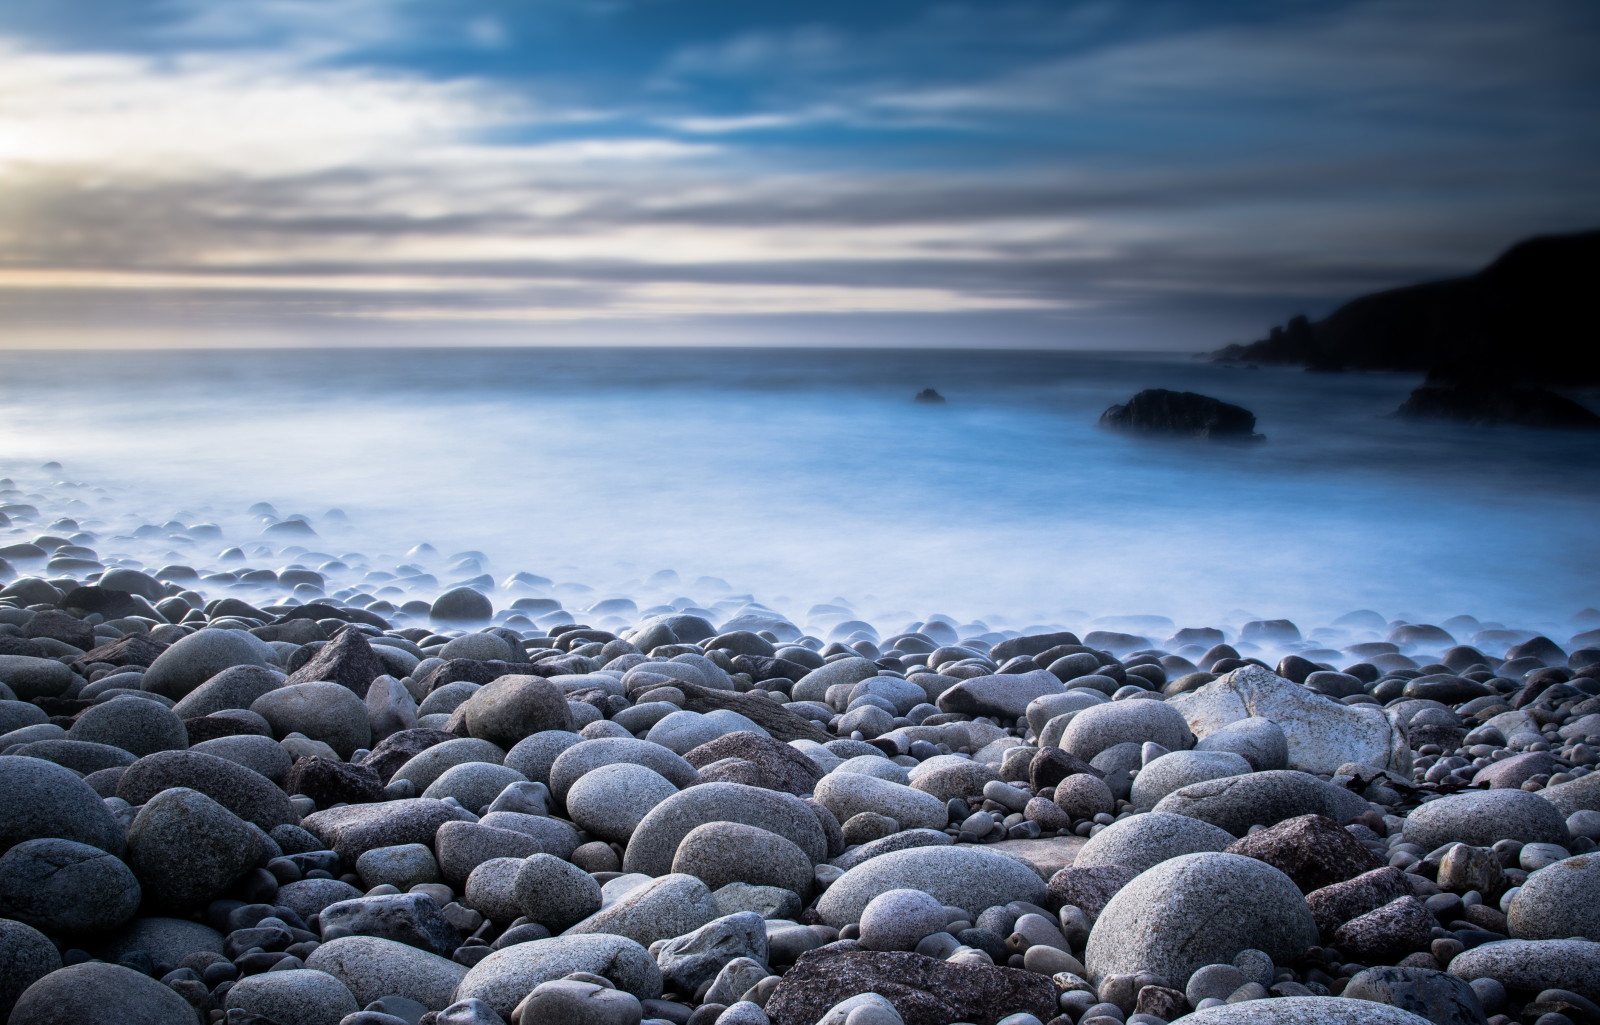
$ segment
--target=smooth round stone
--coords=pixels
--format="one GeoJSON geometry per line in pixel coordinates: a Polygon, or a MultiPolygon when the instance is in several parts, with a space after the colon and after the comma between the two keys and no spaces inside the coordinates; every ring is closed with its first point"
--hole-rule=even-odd
{"type": "Polygon", "coordinates": [[[29,925],[0,917],[0,1020],[8,1016],[15,1001],[27,987],[46,975],[62,967],[61,957],[55,946],[45,935],[29,925]]]}
{"type": "Polygon", "coordinates": [[[1353,976],[1341,995],[1351,999],[1363,999],[1409,1011],[1445,1025],[1476,1025],[1484,1020],[1484,1009],[1470,984],[1442,971],[1412,967],[1376,967],[1364,970],[1353,976]]]}
{"type": "Polygon", "coordinates": [[[185,910],[203,905],[218,896],[256,863],[264,848],[260,832],[221,805],[195,790],[175,788],[159,792],[142,806],[128,831],[127,864],[137,878],[145,900],[156,906],[185,910]]]}
{"type": "MultiPolygon", "coordinates": [[[[559,800],[564,802],[568,791],[579,779],[603,765],[625,763],[642,765],[660,774],[679,788],[687,787],[698,779],[698,771],[678,754],[660,745],[643,740],[622,738],[598,738],[581,741],[560,752],[549,767],[548,781],[552,794],[559,800]]],[[[529,779],[539,778],[530,774],[529,779]]]]}
{"type": "Polygon", "coordinates": [[[688,710],[679,710],[665,716],[650,728],[644,739],[682,755],[723,735],[726,731],[706,715],[688,710]]]}
{"type": "Polygon", "coordinates": [[[492,858],[477,865],[467,877],[461,902],[498,925],[505,926],[522,915],[513,893],[515,880],[524,859],[515,857],[502,858],[492,858]]]}
{"type": "Polygon", "coordinates": [[[1181,1020],[1187,1025],[1332,1025],[1336,1023],[1359,1023],[1363,1025],[1432,1025],[1429,1019],[1407,1011],[1364,1000],[1310,996],[1252,1000],[1212,1007],[1186,1015],[1181,1020]]]}
{"type": "Polygon", "coordinates": [[[255,735],[235,735],[217,738],[194,745],[190,751],[224,759],[249,769],[279,785],[286,778],[294,762],[283,746],[269,736],[255,735]]]}
{"type": "Polygon", "coordinates": [[[479,632],[466,634],[451,640],[445,644],[438,657],[445,659],[468,659],[482,661],[501,661],[508,662],[519,661],[522,652],[513,650],[511,644],[496,634],[479,632]]]}
{"type": "Polygon", "coordinates": [[[453,1002],[455,989],[468,972],[465,966],[415,947],[385,939],[363,936],[347,936],[324,942],[305,959],[306,967],[330,974],[344,983],[361,1007],[390,994],[414,1000],[431,1010],[439,1011],[453,1002]]]}
{"type": "Polygon", "coordinates": [[[1272,770],[1193,783],[1170,794],[1156,804],[1154,811],[1186,815],[1208,822],[1241,837],[1253,825],[1272,826],[1285,819],[1307,814],[1321,814],[1342,825],[1366,813],[1372,806],[1360,796],[1308,773],[1292,770],[1272,770]]]}
{"type": "Polygon", "coordinates": [[[857,773],[834,772],[827,775],[815,787],[815,800],[842,821],[862,812],[874,812],[892,817],[906,829],[923,828],[942,829],[948,822],[946,802],[932,795],[904,785],[857,773]]]}
{"type": "Polygon", "coordinates": [[[10,688],[6,698],[30,701],[35,698],[61,696],[72,684],[74,675],[68,666],[53,659],[22,655],[0,655],[0,685],[10,688]]]}
{"type": "Polygon", "coordinates": [[[1204,852],[1172,858],[1139,875],[1114,895],[1096,920],[1086,945],[1084,961],[1093,979],[1150,970],[1175,986],[1184,985],[1196,970],[1208,964],[1228,963],[1244,949],[1263,949],[1277,963],[1291,964],[1318,940],[1318,932],[1306,901],[1290,878],[1276,868],[1250,858],[1224,853],[1204,852]]]}
{"type": "Polygon", "coordinates": [[[448,770],[457,766],[471,763],[502,764],[507,753],[500,747],[485,740],[474,738],[461,738],[443,742],[427,748],[410,758],[394,772],[390,782],[402,779],[411,780],[419,793],[423,792],[448,770]]]}
{"type": "Polygon", "coordinates": [[[71,740],[111,745],[140,756],[158,751],[188,748],[188,736],[182,720],[170,709],[152,700],[126,695],[90,707],[80,714],[66,735],[71,740]]]}
{"type": "Polygon", "coordinates": [[[642,1018],[642,1007],[639,999],[632,994],[615,988],[577,979],[557,979],[538,985],[514,1010],[514,1020],[527,1023],[544,1022],[569,1022],[575,1025],[638,1025],[642,1018]]]}
{"type": "Polygon", "coordinates": [[[1470,983],[1480,979],[1495,979],[1509,990],[1530,995],[1549,989],[1567,989],[1592,1001],[1600,1001],[1600,943],[1586,940],[1528,940],[1514,939],[1483,944],[1457,954],[1446,967],[1449,973],[1470,983]]]}
{"type": "Polygon", "coordinates": [[[265,718],[280,739],[293,731],[326,743],[346,760],[355,749],[371,747],[371,728],[365,703],[350,688],[326,680],[284,686],[269,692],[252,703],[249,709],[265,718]]]}
{"type": "Polygon", "coordinates": [[[1241,756],[1257,771],[1269,769],[1286,769],[1290,763],[1290,743],[1278,724],[1260,715],[1230,723],[1194,745],[1197,752],[1231,752],[1241,756]]]}
{"type": "Polygon", "coordinates": [[[708,888],[697,878],[683,874],[669,874],[644,882],[602,907],[600,911],[566,930],[568,935],[604,933],[627,937],[643,945],[679,936],[699,928],[717,917],[718,910],[708,888]]]}
{"type": "Polygon", "coordinates": [[[1253,771],[1252,764],[1241,755],[1226,751],[1191,750],[1171,752],[1156,758],[1143,766],[1134,778],[1129,798],[1136,808],[1149,809],[1170,793],[1193,783],[1239,775],[1253,771]]]}
{"type": "Polygon", "coordinates": [[[656,962],[642,945],[619,935],[567,935],[512,945],[490,954],[467,972],[455,992],[458,1000],[479,999],[508,1021],[520,1002],[539,985],[582,971],[609,979],[617,988],[643,1000],[658,998],[662,991],[662,977],[656,962]]]}
{"type": "Polygon", "coordinates": [[[291,882],[280,887],[274,899],[275,903],[290,908],[304,920],[336,903],[361,897],[362,892],[349,884],[337,879],[312,878],[291,882]]]}
{"type": "Polygon", "coordinates": [[[564,930],[599,911],[603,903],[601,887],[589,873],[568,862],[549,854],[535,854],[522,860],[512,885],[512,897],[522,915],[556,933],[564,930]]]}
{"type": "Polygon", "coordinates": [[[430,605],[430,618],[439,623],[476,625],[488,623],[494,615],[493,605],[488,597],[470,587],[462,586],[444,592],[430,605]]]}
{"type": "Polygon", "coordinates": [[[115,1022],[119,1025],[194,1025],[197,1013],[176,991],[145,975],[122,966],[100,962],[87,962],[57,969],[30,985],[17,1000],[9,1019],[10,1025],[84,1025],[91,1022],[115,1022]]]}
{"type": "Polygon", "coordinates": [[[442,800],[451,796],[465,808],[475,811],[487,807],[507,786],[528,780],[516,770],[494,763],[466,763],[449,768],[424,790],[422,797],[442,800]]]}
{"type": "Polygon", "coordinates": [[[142,893],[133,872],[119,859],[99,849],[67,840],[38,838],[14,846],[0,858],[0,916],[15,919],[54,933],[99,933],[118,927],[136,914],[142,893]]]}
{"type": "Polygon", "coordinates": [[[284,971],[272,971],[239,979],[229,990],[225,999],[225,1008],[257,1014],[285,1025],[338,1025],[342,1018],[361,1009],[348,988],[338,979],[324,972],[310,969],[293,969],[284,971]]]}
{"type": "Polygon", "coordinates": [[[711,891],[736,882],[760,886],[772,886],[789,890],[804,897],[809,890],[813,875],[813,863],[797,845],[782,836],[760,828],[731,822],[711,822],[695,827],[680,842],[672,863],[672,871],[700,878],[711,891]]]}
{"type": "Polygon", "coordinates": [[[964,845],[915,847],[883,854],[853,867],[831,885],[816,905],[823,922],[836,928],[859,921],[862,911],[875,896],[893,889],[911,889],[926,892],[940,903],[965,909],[973,921],[985,909],[1019,900],[1042,905],[1046,898],[1046,884],[1030,864],[978,847],[964,845]]]}
{"type": "Polygon", "coordinates": [[[163,790],[183,786],[204,794],[242,818],[268,830],[283,824],[294,824],[298,818],[286,794],[263,775],[233,761],[196,750],[159,752],[141,758],[122,775],[117,784],[117,796],[134,805],[141,805],[163,790]]]}
{"type": "Polygon", "coordinates": [[[1536,940],[1580,938],[1600,942],[1600,855],[1580,855],[1554,863],[1531,873],[1512,899],[1506,916],[1510,932],[1514,938],[1536,940]]]}
{"type": "Polygon", "coordinates": [[[881,951],[913,951],[925,937],[945,930],[949,920],[943,904],[932,896],[919,890],[896,889],[887,891],[873,898],[862,911],[860,921],[860,940],[867,949],[881,951]]]}
{"type": "Polygon", "coordinates": [[[1518,789],[1495,789],[1453,795],[1425,803],[1407,816],[1404,831],[1405,839],[1430,851],[1448,842],[1457,841],[1474,846],[1490,846],[1504,838],[1524,843],[1551,843],[1565,845],[1570,839],[1563,814],[1551,804],[1536,794],[1518,789]]]}
{"type": "Polygon", "coordinates": [[[244,710],[265,693],[283,686],[286,677],[279,669],[258,665],[240,665],[223,670],[182,697],[173,707],[173,711],[181,719],[203,717],[227,710],[244,710]]]}
{"type": "Polygon", "coordinates": [[[659,773],[643,765],[622,762],[603,765],[583,775],[568,790],[565,801],[570,817],[583,829],[606,840],[626,843],[642,819],[658,805],[678,793],[678,787],[659,773]]]}
{"type": "Polygon", "coordinates": [[[1068,817],[1075,820],[1090,818],[1100,814],[1108,814],[1114,811],[1116,799],[1110,787],[1103,781],[1088,773],[1077,773],[1064,779],[1056,786],[1053,800],[1057,808],[1068,817]]]}
{"type": "Polygon", "coordinates": [[[361,854],[356,863],[356,871],[368,889],[381,885],[392,885],[403,892],[418,884],[438,882],[440,877],[437,862],[431,849],[426,844],[414,843],[373,849],[361,854]]]}
{"type": "Polygon", "coordinates": [[[124,850],[124,831],[97,793],[70,770],[52,763],[32,758],[0,755],[0,851],[26,840],[40,838],[56,838],[76,841],[115,854],[124,850]]]}
{"type": "Polygon", "coordinates": [[[206,925],[186,919],[158,917],[135,918],[90,951],[103,960],[116,962],[132,951],[145,951],[155,962],[176,965],[191,955],[207,953],[221,955],[225,947],[223,935],[206,925]]]}
{"type": "Polygon", "coordinates": [[[1073,867],[1120,866],[1142,872],[1172,858],[1195,853],[1223,851],[1237,839],[1232,833],[1198,819],[1162,812],[1147,812],[1116,821],[1090,838],[1079,851],[1073,863],[1073,867]]]}
{"type": "Polygon", "coordinates": [[[504,748],[509,748],[530,735],[551,730],[564,731],[574,726],[567,700],[559,687],[544,678],[524,675],[509,675],[496,679],[475,692],[457,711],[469,736],[488,740],[504,748]]]}
{"type": "Polygon", "coordinates": [[[440,714],[452,714],[484,685],[465,681],[456,681],[431,691],[420,703],[418,709],[418,717],[440,714]]]}
{"type": "MultiPolygon", "coordinates": [[[[853,773],[870,776],[907,786],[913,778],[907,767],[892,761],[880,753],[875,753],[870,755],[856,755],[845,759],[831,770],[829,774],[842,773],[853,773]]],[[[916,767],[921,770],[923,765],[916,767]]]]}
{"type": "Polygon", "coordinates": [[[710,783],[697,785],[673,795],[648,813],[637,827],[624,853],[623,870],[654,876],[667,874],[681,840],[694,828],[707,822],[725,821],[742,823],[775,833],[795,843],[814,864],[826,860],[828,845],[818,818],[809,805],[792,795],[734,783],[710,783]]]}
{"type": "Polygon", "coordinates": [[[1194,745],[1194,738],[1182,714],[1164,702],[1156,700],[1128,701],[1124,700],[1091,706],[1076,713],[1068,724],[1058,746],[1085,761],[1118,743],[1133,742],[1138,743],[1155,742],[1171,751],[1187,749],[1194,745]]]}
{"type": "Polygon", "coordinates": [[[414,843],[433,845],[439,828],[446,822],[467,820],[471,815],[451,804],[424,798],[411,798],[371,804],[349,805],[316,812],[302,820],[302,826],[328,848],[337,851],[345,863],[353,863],[363,854],[372,849],[414,843]]]}
{"type": "Polygon", "coordinates": [[[273,668],[272,649],[267,643],[243,630],[213,628],[199,630],[180,639],[159,654],[143,675],[141,687],[145,690],[179,700],[225,670],[235,666],[251,666],[273,668]]]}

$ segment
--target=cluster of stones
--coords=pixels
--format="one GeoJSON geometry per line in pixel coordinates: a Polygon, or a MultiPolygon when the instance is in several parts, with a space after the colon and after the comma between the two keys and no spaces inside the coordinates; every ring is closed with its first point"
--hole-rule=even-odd
{"type": "Polygon", "coordinates": [[[1119,632],[967,633],[940,617],[887,637],[854,620],[815,637],[763,607],[592,605],[596,623],[515,621],[472,585],[447,591],[418,615],[375,595],[281,593],[274,602],[202,596],[200,576],[101,561],[78,522],[30,529],[37,505],[11,500],[2,527],[24,535],[4,559],[51,558],[43,574],[12,576],[0,593],[0,1018],[17,1025],[118,1021],[134,1025],[662,1025],[1130,1025],[1323,1022],[1600,1024],[1600,651],[1595,622],[1563,643],[1472,621],[1393,625],[1364,612],[1307,639],[1285,620],[1177,631],[1163,641],[1119,632]],[[1327,648],[1338,631],[1385,637],[1327,648]]]}

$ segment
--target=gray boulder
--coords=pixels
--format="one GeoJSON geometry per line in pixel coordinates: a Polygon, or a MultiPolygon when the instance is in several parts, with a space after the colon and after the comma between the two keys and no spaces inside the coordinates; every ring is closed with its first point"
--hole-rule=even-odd
{"type": "Polygon", "coordinates": [[[1458,954],[1447,965],[1448,973],[1469,982],[1485,978],[1497,980],[1514,993],[1528,997],[1548,989],[1566,989],[1592,1001],[1600,1002],[1600,942],[1572,939],[1531,940],[1514,939],[1483,944],[1458,954]]]}
{"type": "Polygon", "coordinates": [[[1437,1025],[1486,1025],[1487,1019],[1479,998],[1467,983],[1445,972],[1419,967],[1397,967],[1381,966],[1363,970],[1352,977],[1340,995],[1348,999],[1367,1000],[1418,1015],[1437,1025]]]}
{"type": "Polygon", "coordinates": [[[1238,836],[1243,836],[1251,825],[1273,825],[1285,819],[1307,814],[1320,814],[1344,825],[1369,810],[1370,804],[1356,794],[1306,773],[1294,770],[1273,770],[1200,782],[1182,788],[1159,801],[1153,811],[1185,815],[1206,821],[1238,836]]]}
{"type": "Polygon", "coordinates": [[[158,752],[141,758],[124,772],[117,784],[117,796],[137,807],[164,790],[180,786],[204,794],[238,816],[267,830],[282,824],[296,824],[298,818],[286,794],[267,777],[237,762],[196,750],[158,752]]]}
{"type": "Polygon", "coordinates": [[[1108,702],[1083,709],[1075,714],[1065,728],[1058,747],[1079,758],[1087,761],[1116,744],[1154,742],[1171,751],[1193,747],[1194,739],[1183,716],[1168,702],[1156,700],[1125,700],[1108,702]]]}
{"type": "Polygon", "coordinates": [[[662,991],[662,979],[658,965],[645,948],[636,942],[620,935],[569,935],[515,944],[492,953],[466,973],[456,990],[455,1000],[480,999],[498,1014],[508,1019],[520,1002],[540,984],[580,972],[601,976],[641,1000],[658,998],[662,991]]]}
{"type": "Polygon", "coordinates": [[[799,847],[814,864],[827,859],[827,841],[816,814],[804,802],[790,794],[732,783],[707,783],[678,792],[654,808],[638,825],[624,853],[623,870],[659,877],[670,871],[672,860],[683,838],[694,828],[708,822],[725,821],[754,826],[785,837],[799,847]]]}
{"type": "Polygon", "coordinates": [[[655,770],[639,764],[620,762],[601,766],[586,773],[568,788],[565,801],[569,815],[583,829],[605,840],[626,843],[642,819],[657,806],[677,793],[679,788],[655,770]]]}
{"type": "Polygon", "coordinates": [[[929,893],[944,904],[964,908],[974,920],[984,909],[1018,900],[1043,905],[1047,894],[1045,881],[1031,865],[976,846],[954,845],[917,847],[881,854],[850,869],[835,881],[817,902],[817,911],[825,923],[838,928],[858,921],[867,904],[879,894],[896,889],[913,889],[929,893]]]}
{"type": "Polygon", "coordinates": [[[306,817],[301,824],[307,830],[337,852],[346,863],[353,864],[363,854],[373,849],[408,844],[422,844],[431,847],[440,826],[447,822],[470,820],[470,814],[452,805],[432,799],[414,798],[373,804],[349,805],[316,812],[306,817]]]}
{"type": "Polygon", "coordinates": [[[730,962],[738,958],[747,958],[763,964],[769,960],[766,926],[762,917],[750,911],[714,919],[689,933],[667,940],[655,956],[664,979],[682,992],[693,994],[710,981],[730,962]]]}
{"type": "MultiPolygon", "coordinates": [[[[564,801],[568,791],[577,780],[603,765],[625,763],[642,765],[658,773],[680,789],[698,781],[698,771],[679,755],[658,744],[643,740],[616,737],[585,740],[562,751],[554,760],[549,769],[548,780],[551,791],[558,800],[564,801]]],[[[530,779],[539,778],[529,774],[530,779]]]]}
{"type": "Polygon", "coordinates": [[[74,674],[68,666],[53,659],[26,655],[0,655],[0,684],[10,689],[9,699],[30,701],[35,698],[60,696],[72,686],[74,674]]]}
{"type": "Polygon", "coordinates": [[[280,739],[293,731],[313,739],[325,742],[343,758],[348,758],[354,750],[371,747],[371,727],[364,702],[352,691],[337,683],[323,681],[288,685],[268,692],[253,702],[249,709],[262,716],[280,739]]]}
{"type": "Polygon", "coordinates": [[[68,731],[67,737],[72,740],[111,745],[140,756],[167,750],[180,750],[188,747],[188,736],[183,721],[170,709],[155,701],[130,695],[122,695],[84,710],[68,731]]]}
{"type": "Polygon", "coordinates": [[[803,897],[808,893],[813,877],[813,864],[804,852],[790,840],[769,831],[739,823],[707,822],[694,828],[680,842],[672,862],[672,872],[694,876],[703,881],[710,890],[717,890],[730,883],[739,882],[761,886],[774,886],[789,890],[803,897]]]}
{"type": "Polygon", "coordinates": [[[1407,816],[1404,833],[1406,839],[1429,851],[1452,840],[1485,848],[1502,839],[1511,839],[1526,843],[1566,844],[1570,839],[1563,815],[1551,803],[1532,793],[1518,789],[1498,789],[1456,794],[1425,803],[1407,816]]]}
{"type": "Polygon", "coordinates": [[[254,701],[268,692],[283,686],[285,675],[277,669],[258,665],[242,665],[224,669],[182,697],[173,707],[173,712],[183,719],[201,717],[230,709],[248,709],[254,701]]]}
{"type": "Polygon", "coordinates": [[[1200,751],[1225,751],[1239,754],[1247,760],[1254,770],[1261,771],[1289,768],[1288,741],[1283,729],[1270,719],[1254,716],[1228,724],[1200,739],[1194,747],[1200,751]]]}
{"type": "Polygon", "coordinates": [[[1171,858],[1189,854],[1222,851],[1235,842],[1236,837],[1226,830],[1194,817],[1158,811],[1152,811],[1116,821],[1090,838],[1079,851],[1073,863],[1074,868],[1121,866],[1141,873],[1171,858]]]}
{"type": "Polygon", "coordinates": [[[1600,942],[1600,855],[1588,854],[1562,860],[1533,872],[1516,892],[1506,913],[1511,936],[1521,939],[1540,940],[1580,938],[1600,942]]]}
{"type": "Polygon", "coordinates": [[[560,688],[546,679],[534,676],[508,675],[492,681],[474,693],[457,711],[467,736],[488,740],[503,748],[509,748],[533,734],[552,730],[565,731],[574,727],[566,699],[560,688]]]}
{"type": "Polygon", "coordinates": [[[9,1019],[10,1025],[83,1025],[90,1022],[115,1022],[119,1025],[196,1025],[196,1012],[177,992],[154,979],[126,967],[100,962],[86,962],[58,969],[31,984],[17,1000],[9,1019]]]}
{"type": "Polygon", "coordinates": [[[438,904],[427,893],[400,893],[384,895],[361,896],[332,903],[319,910],[321,938],[324,942],[346,936],[371,936],[403,943],[447,958],[461,942],[460,931],[441,914],[438,904]]]}
{"type": "Polygon", "coordinates": [[[106,852],[74,841],[47,838],[26,841],[11,848],[0,859],[0,916],[17,920],[57,934],[101,933],[113,929],[132,918],[139,906],[142,892],[134,875],[123,862],[106,852]]]}
{"type": "Polygon", "coordinates": [[[464,966],[421,949],[387,939],[364,936],[347,936],[322,943],[306,959],[306,967],[332,975],[345,984],[360,1005],[364,1006],[384,996],[394,995],[413,1000],[434,1011],[441,1010],[454,1001],[453,992],[468,972],[464,966]]]}
{"type": "Polygon", "coordinates": [[[0,917],[0,1018],[8,1017],[17,998],[33,983],[62,967],[61,957],[54,944],[42,933],[31,926],[0,917]]]}
{"type": "Polygon", "coordinates": [[[554,932],[560,932],[599,911],[603,905],[601,889],[593,876],[567,861],[542,852],[523,859],[513,882],[512,897],[522,915],[554,932]]]}
{"type": "Polygon", "coordinates": [[[237,1010],[259,1015],[284,1025],[339,1025],[341,1019],[362,1009],[348,988],[338,979],[324,972],[310,969],[292,969],[247,976],[236,981],[225,997],[225,1008],[230,1011],[237,1010]]]}
{"type": "Polygon", "coordinates": [[[1244,856],[1207,852],[1172,858],[1141,874],[1112,897],[1096,921],[1086,944],[1084,962],[1094,979],[1149,970],[1179,987],[1204,965],[1230,962],[1240,951],[1259,948],[1279,963],[1292,963],[1319,939],[1312,915],[1295,883],[1276,868],[1244,856]]]}
{"type": "Polygon", "coordinates": [[[704,883],[692,876],[674,873],[661,876],[639,886],[567,930],[567,936],[602,933],[626,937],[644,945],[683,935],[718,917],[717,907],[704,883]]]}
{"type": "Polygon", "coordinates": [[[1190,750],[1171,752],[1156,758],[1143,766],[1133,779],[1129,798],[1136,809],[1150,809],[1167,795],[1193,783],[1245,774],[1253,771],[1251,764],[1242,756],[1231,752],[1190,750]]]}
{"type": "Polygon", "coordinates": [[[99,795],[70,770],[52,763],[33,758],[0,755],[0,851],[27,840],[41,838],[56,838],[77,841],[113,854],[120,854],[124,848],[124,829],[107,809],[99,795]]]}
{"type": "Polygon", "coordinates": [[[245,631],[228,629],[202,629],[178,640],[160,654],[143,674],[141,688],[178,701],[229,667],[245,665],[267,668],[273,667],[272,650],[269,645],[245,631]]]}
{"type": "Polygon", "coordinates": [[[389,782],[408,778],[417,788],[419,792],[423,791],[447,771],[455,766],[472,763],[502,764],[507,754],[504,750],[488,741],[474,738],[462,738],[443,742],[428,747],[413,756],[396,769],[389,782]]]}

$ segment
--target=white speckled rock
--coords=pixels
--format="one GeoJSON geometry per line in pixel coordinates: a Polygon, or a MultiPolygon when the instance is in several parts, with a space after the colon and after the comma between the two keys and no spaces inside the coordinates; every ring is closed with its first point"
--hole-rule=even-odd
{"type": "Polygon", "coordinates": [[[539,984],[577,972],[586,972],[606,977],[619,988],[643,1000],[661,996],[662,979],[658,965],[643,946],[625,937],[614,935],[571,935],[515,944],[491,954],[464,974],[455,992],[455,1000],[480,999],[507,1020],[516,1006],[539,984]]]}
{"type": "Polygon", "coordinates": [[[921,828],[941,829],[949,822],[945,802],[930,794],[877,777],[848,772],[829,773],[815,787],[815,799],[841,822],[861,812],[874,812],[894,818],[904,829],[921,828]]]}
{"type": "Polygon", "coordinates": [[[1219,827],[1192,817],[1162,812],[1146,812],[1114,822],[1090,838],[1078,852],[1073,867],[1121,866],[1142,872],[1171,858],[1194,853],[1223,851],[1238,838],[1219,827]]]}
{"type": "Polygon", "coordinates": [[[645,816],[659,804],[678,793],[678,787],[659,773],[643,765],[622,762],[604,765],[584,774],[567,790],[566,801],[569,816],[583,829],[606,840],[625,843],[645,816]]]}
{"type": "Polygon", "coordinates": [[[414,1000],[432,1010],[439,1010],[449,1005],[456,988],[468,973],[465,966],[415,947],[390,940],[365,936],[345,936],[323,943],[306,958],[306,967],[329,974],[343,982],[362,1006],[390,993],[414,1000]]]}
{"type": "Polygon", "coordinates": [[[1194,735],[1202,739],[1237,721],[1253,717],[1269,718],[1283,730],[1288,746],[1287,767],[1313,773],[1331,774],[1341,765],[1353,762],[1409,773],[1413,759],[1403,731],[1377,705],[1346,705],[1318,694],[1258,666],[1249,665],[1230,672],[1194,691],[1174,696],[1166,703],[1182,713],[1194,735]]]}

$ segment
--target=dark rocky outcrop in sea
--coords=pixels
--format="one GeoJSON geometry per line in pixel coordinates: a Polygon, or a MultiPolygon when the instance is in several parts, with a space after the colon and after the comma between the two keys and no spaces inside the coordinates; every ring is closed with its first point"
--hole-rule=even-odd
{"type": "Polygon", "coordinates": [[[1255,416],[1249,410],[1214,398],[1190,392],[1178,392],[1161,389],[1148,389],[1138,393],[1126,403],[1110,407],[1100,416],[1099,425],[1117,429],[1155,434],[1181,435],[1230,440],[1261,440],[1262,436],[1255,434],[1255,416]]]}
{"type": "Polygon", "coordinates": [[[936,390],[930,387],[919,391],[914,397],[913,401],[922,404],[942,404],[947,401],[945,397],[936,390]]]}
{"type": "Polygon", "coordinates": [[[1592,296],[1595,281],[1600,279],[1600,231],[1532,238],[1514,246],[1476,274],[1379,292],[1352,300],[1319,321],[1296,317],[1261,341],[1227,346],[1215,354],[1219,359],[1253,363],[1301,365],[1320,370],[1385,370],[1422,372],[1457,379],[1478,379],[1490,373],[1502,380],[1567,387],[1600,384],[1600,337],[1592,296]]]}
{"type": "Polygon", "coordinates": [[[1600,416],[1581,404],[1543,387],[1486,381],[1454,381],[1432,378],[1423,386],[1414,390],[1397,411],[1398,416],[1427,419],[1444,419],[1482,425],[1499,424],[1549,428],[1600,429],[1600,416]]]}

